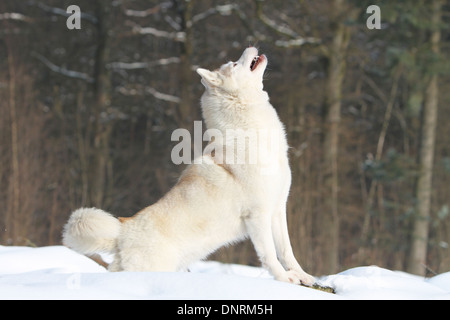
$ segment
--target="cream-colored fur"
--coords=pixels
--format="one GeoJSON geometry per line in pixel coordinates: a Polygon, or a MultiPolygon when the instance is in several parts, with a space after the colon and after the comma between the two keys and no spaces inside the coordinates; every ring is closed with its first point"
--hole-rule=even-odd
{"type": "Polygon", "coordinates": [[[117,219],[107,213],[95,208],[82,208],[74,212],[64,228],[63,243],[82,253],[89,254],[99,251],[113,252],[115,256],[109,271],[171,271],[184,270],[194,261],[202,259],[220,247],[250,237],[263,264],[278,280],[299,284],[312,285],[315,279],[303,271],[293,254],[288,234],[286,218],[286,204],[291,181],[287,152],[288,147],[283,126],[263,89],[262,78],[268,61],[264,55],[260,56],[256,67],[251,70],[252,62],[258,54],[258,50],[252,47],[246,49],[238,61],[225,64],[216,71],[201,69],[197,70],[206,89],[201,101],[203,116],[208,129],[218,129],[222,134],[221,139],[213,139],[203,156],[185,169],[178,182],[161,200],[139,212],[134,217],[117,219]],[[244,163],[238,161],[239,152],[244,152],[246,160],[255,151],[258,156],[244,163]],[[257,140],[251,138],[256,133],[257,140]]]}

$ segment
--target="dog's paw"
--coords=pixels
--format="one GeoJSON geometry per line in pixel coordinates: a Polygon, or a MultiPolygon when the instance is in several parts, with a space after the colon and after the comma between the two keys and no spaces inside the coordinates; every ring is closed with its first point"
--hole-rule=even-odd
{"type": "Polygon", "coordinates": [[[315,278],[312,276],[304,272],[305,271],[288,270],[282,275],[276,278],[278,280],[298,285],[312,286],[315,282],[315,278]]]}
{"type": "Polygon", "coordinates": [[[316,279],[312,276],[304,272],[301,272],[300,283],[302,285],[308,286],[312,286],[316,281],[316,279]]]}

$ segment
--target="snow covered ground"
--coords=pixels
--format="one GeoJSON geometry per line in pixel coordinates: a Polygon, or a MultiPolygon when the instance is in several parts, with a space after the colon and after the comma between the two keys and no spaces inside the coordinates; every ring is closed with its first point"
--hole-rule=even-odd
{"type": "Polygon", "coordinates": [[[37,248],[0,246],[0,299],[135,299],[242,300],[250,300],[307,299],[311,300],[334,299],[450,299],[450,272],[425,279],[402,272],[392,271],[373,266],[353,268],[337,274],[319,278],[321,284],[335,288],[336,294],[329,293],[275,281],[264,269],[239,265],[232,265],[215,262],[198,262],[190,268],[191,272],[169,273],[140,273],[128,272],[110,273],[90,259],[62,246],[54,246],[37,248]]]}

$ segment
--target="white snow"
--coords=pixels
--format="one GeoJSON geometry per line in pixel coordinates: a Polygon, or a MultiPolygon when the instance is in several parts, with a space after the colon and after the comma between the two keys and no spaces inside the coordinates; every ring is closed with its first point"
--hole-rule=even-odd
{"type": "Polygon", "coordinates": [[[207,261],[197,263],[190,267],[190,272],[168,273],[154,272],[126,272],[110,273],[90,259],[62,246],[54,246],[37,248],[0,246],[0,299],[133,299],[234,300],[289,300],[296,299],[320,300],[327,299],[450,299],[450,271],[430,278],[422,278],[402,272],[392,271],[374,266],[360,267],[347,270],[337,274],[318,278],[321,284],[335,288],[336,295],[308,288],[275,281],[268,272],[261,268],[207,261]]]}

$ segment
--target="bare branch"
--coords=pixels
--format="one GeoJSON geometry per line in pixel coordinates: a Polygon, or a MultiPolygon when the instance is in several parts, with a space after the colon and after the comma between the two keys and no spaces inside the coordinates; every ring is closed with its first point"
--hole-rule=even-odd
{"type": "Polygon", "coordinates": [[[58,73],[71,78],[74,78],[83,80],[89,83],[93,83],[94,79],[87,74],[76,71],[65,69],[67,68],[60,67],[54,64],[47,59],[43,56],[37,53],[33,52],[31,55],[35,57],[45,65],[51,70],[54,72],[58,73]]]}
{"type": "Polygon", "coordinates": [[[146,87],[145,89],[146,93],[148,93],[152,95],[156,98],[162,100],[170,102],[179,103],[181,102],[181,99],[179,97],[167,94],[161,93],[150,87],[146,87]]]}
{"type": "Polygon", "coordinates": [[[149,94],[156,98],[157,99],[169,102],[178,103],[182,102],[180,98],[176,96],[163,93],[162,93],[151,87],[137,88],[127,88],[122,86],[117,89],[118,92],[124,95],[129,96],[141,95],[145,94],[149,94]]]}
{"type": "Polygon", "coordinates": [[[168,15],[167,14],[164,18],[164,19],[173,29],[178,31],[182,29],[181,25],[170,16],[168,15]]]}
{"type": "Polygon", "coordinates": [[[310,37],[303,37],[293,30],[286,25],[282,25],[271,19],[263,13],[262,6],[263,0],[255,0],[256,8],[256,14],[258,19],[266,26],[280,34],[291,38],[290,40],[279,40],[275,41],[275,45],[282,47],[301,46],[305,44],[317,44],[321,43],[321,40],[316,38],[310,37]]]}
{"type": "Polygon", "coordinates": [[[148,27],[142,28],[138,27],[140,28],[133,28],[133,31],[139,34],[144,35],[149,34],[158,37],[168,38],[179,42],[184,42],[185,40],[185,32],[170,32],[154,29],[156,28],[148,27]]]}
{"type": "MultiPolygon", "coordinates": [[[[280,34],[292,38],[288,40],[275,40],[274,42],[277,47],[288,47],[301,46],[305,44],[317,44],[321,42],[320,39],[309,37],[303,37],[298,34],[287,26],[278,24],[276,21],[272,20],[262,12],[262,2],[257,0],[256,0],[257,10],[257,18],[267,26],[280,34]]],[[[273,41],[264,35],[253,29],[248,23],[248,19],[244,12],[241,9],[238,4],[227,4],[225,5],[220,5],[216,6],[194,16],[188,23],[194,24],[215,14],[219,14],[223,16],[234,14],[240,19],[244,26],[248,29],[250,33],[253,33],[256,39],[266,41],[273,41]]]]}
{"type": "MultiPolygon", "coordinates": [[[[129,17],[131,17],[144,18],[162,11],[164,12],[165,11],[169,8],[173,6],[173,3],[171,1],[167,1],[159,4],[151,8],[144,10],[136,10],[126,9],[124,10],[124,14],[129,17]]],[[[164,15],[164,20],[174,29],[178,31],[181,30],[181,27],[173,18],[168,15],[164,15]]]]}
{"type": "Polygon", "coordinates": [[[20,13],[1,13],[0,16],[0,20],[14,20],[28,22],[32,22],[33,20],[33,19],[24,15],[20,13]]]}
{"type": "Polygon", "coordinates": [[[158,5],[158,6],[141,11],[131,10],[128,9],[124,11],[125,15],[133,17],[146,17],[155,13],[159,11],[160,9],[160,5],[158,5]]]}
{"type": "Polygon", "coordinates": [[[149,62],[134,62],[130,63],[122,62],[113,62],[108,65],[108,67],[114,70],[124,69],[127,70],[143,69],[150,68],[156,66],[160,66],[167,65],[180,62],[180,58],[178,57],[171,57],[167,58],[164,58],[149,62]]]}
{"type": "Polygon", "coordinates": [[[179,42],[184,42],[186,37],[186,36],[185,32],[171,32],[160,30],[150,27],[144,27],[144,28],[130,21],[127,21],[126,24],[132,26],[132,33],[134,34],[147,35],[152,35],[156,37],[168,38],[169,39],[179,42]]]}
{"type": "Polygon", "coordinates": [[[129,16],[134,17],[144,18],[150,15],[154,14],[158,12],[162,9],[166,9],[170,8],[173,5],[171,1],[166,1],[146,10],[138,11],[140,10],[133,10],[127,9],[124,11],[125,15],[129,16]]]}
{"type": "Polygon", "coordinates": [[[237,11],[239,10],[239,6],[235,4],[228,4],[226,5],[219,5],[215,7],[209,9],[204,12],[198,14],[193,17],[191,23],[193,24],[210,16],[214,14],[219,14],[225,16],[232,15],[233,11],[237,11]]]}
{"type": "Polygon", "coordinates": [[[300,38],[288,40],[277,40],[275,41],[275,45],[279,47],[283,47],[287,48],[290,47],[301,46],[305,44],[318,44],[322,42],[318,39],[313,37],[308,37],[304,38],[300,38]]]}
{"type": "Polygon", "coordinates": [[[280,25],[276,22],[265,15],[262,10],[262,6],[261,1],[256,1],[257,5],[257,11],[256,11],[258,19],[262,22],[267,26],[276,31],[276,32],[289,37],[294,38],[294,39],[299,37],[299,35],[295,32],[286,26],[280,25]]]}

